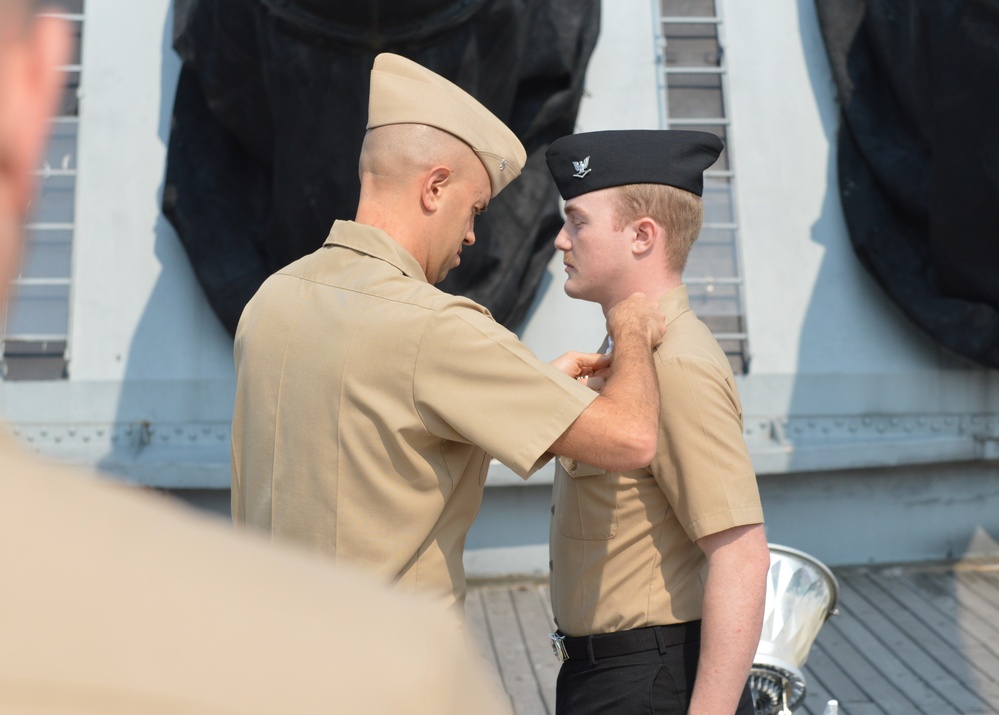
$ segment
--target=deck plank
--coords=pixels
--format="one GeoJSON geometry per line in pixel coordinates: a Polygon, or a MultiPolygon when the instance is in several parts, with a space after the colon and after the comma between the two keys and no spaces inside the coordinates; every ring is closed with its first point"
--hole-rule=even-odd
{"type": "Polygon", "coordinates": [[[971,647],[981,649],[999,658],[999,628],[996,624],[998,620],[996,611],[982,611],[966,599],[959,586],[957,579],[951,574],[927,573],[920,572],[902,575],[902,581],[911,589],[923,595],[926,600],[961,630],[963,648],[971,647]]]}
{"type": "Polygon", "coordinates": [[[527,648],[541,695],[545,703],[548,715],[555,714],[555,684],[561,664],[555,656],[549,643],[548,635],[554,628],[547,603],[549,598],[547,588],[536,585],[523,585],[512,589],[512,597],[527,644],[527,648]]]}
{"type": "Polygon", "coordinates": [[[518,715],[549,715],[531,660],[528,648],[512,599],[510,586],[483,589],[482,597],[502,679],[518,715]]]}
{"type": "Polygon", "coordinates": [[[839,702],[841,713],[872,715],[888,715],[871,700],[869,695],[862,690],[843,667],[828,654],[821,642],[822,631],[819,636],[810,653],[806,665],[806,703],[813,715],[821,715],[828,700],[835,699],[839,702]]]}
{"type": "Polygon", "coordinates": [[[993,608],[999,609],[999,572],[986,572],[972,571],[965,574],[966,583],[978,593],[981,598],[989,602],[993,608]]]}
{"type": "Polygon", "coordinates": [[[871,659],[871,654],[860,648],[854,643],[857,633],[855,616],[842,602],[840,608],[840,617],[828,620],[820,633],[823,647],[830,657],[846,672],[864,695],[860,702],[873,702],[888,713],[918,713],[923,712],[914,701],[910,698],[890,680],[884,676],[871,659]]]}
{"type": "Polygon", "coordinates": [[[823,715],[828,701],[837,697],[825,686],[825,681],[816,674],[807,662],[802,670],[806,683],[806,691],[805,698],[800,708],[796,711],[802,715],[823,715]]]}
{"type": "MultiPolygon", "coordinates": [[[[953,611],[946,607],[942,609],[933,604],[930,594],[912,591],[912,583],[907,579],[885,579],[872,577],[872,583],[883,589],[893,585],[915,594],[918,598],[909,601],[909,608],[927,627],[953,648],[954,666],[965,669],[969,686],[991,705],[993,712],[999,712],[999,687],[995,674],[999,672],[999,657],[988,647],[977,641],[969,641],[966,633],[959,625],[960,616],[955,603],[953,611]]],[[[999,619],[999,611],[995,616],[999,619]]]]}
{"type": "Polygon", "coordinates": [[[504,692],[506,688],[501,676],[494,645],[490,633],[481,589],[472,588],[468,590],[465,603],[465,612],[466,628],[474,653],[483,660],[485,670],[494,679],[494,683],[499,692],[504,692]]]}
{"type": "Polygon", "coordinates": [[[959,571],[954,575],[955,597],[959,602],[960,612],[971,613],[983,623],[987,625],[987,629],[979,634],[990,643],[999,643],[999,624],[994,617],[997,609],[995,605],[981,595],[969,582],[969,574],[959,571]]]}
{"type": "Polygon", "coordinates": [[[961,649],[956,624],[928,608],[924,600],[917,594],[894,586],[894,580],[890,575],[877,578],[867,575],[854,581],[853,585],[889,619],[918,643],[926,653],[936,661],[950,677],[939,682],[949,689],[971,693],[975,700],[962,700],[965,712],[990,710],[999,711],[999,684],[993,682],[986,671],[979,670],[961,649]]]}
{"type": "Polygon", "coordinates": [[[908,612],[903,603],[893,613],[894,621],[885,615],[862,591],[861,575],[851,575],[840,580],[842,601],[847,602],[858,623],[853,636],[855,645],[867,652],[881,672],[914,699],[926,713],[963,713],[981,711],[986,708],[986,703],[959,680],[954,673],[946,669],[925,650],[920,639],[907,629],[901,628],[897,619],[905,620],[908,612]]]}
{"type": "MultiPolygon", "coordinates": [[[[907,715],[919,713],[957,713],[964,715],[999,714],[999,564],[971,568],[960,565],[950,568],[937,564],[896,567],[833,569],[841,585],[840,612],[821,629],[804,668],[807,685],[806,699],[795,715],[822,715],[828,699],[837,699],[840,715],[907,715]]],[[[554,693],[559,664],[551,654],[546,637],[553,624],[547,584],[530,582],[507,584],[485,584],[470,589],[466,608],[470,635],[497,678],[501,678],[517,715],[551,715],[554,711],[554,693]]]]}
{"type": "Polygon", "coordinates": [[[498,671],[492,640],[488,631],[488,625],[482,600],[482,589],[469,588],[465,602],[465,624],[471,638],[476,647],[476,651],[489,661],[491,666],[498,671]]]}

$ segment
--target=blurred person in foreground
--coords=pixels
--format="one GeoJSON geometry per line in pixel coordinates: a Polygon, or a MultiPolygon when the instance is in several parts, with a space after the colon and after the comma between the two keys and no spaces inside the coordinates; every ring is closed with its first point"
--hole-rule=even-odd
{"type": "MultiPolygon", "coordinates": [[[[222,525],[158,497],[102,481],[95,476],[46,463],[24,452],[5,431],[0,441],[0,713],[348,713],[507,714],[490,680],[475,667],[453,622],[425,604],[387,591],[352,573],[232,532],[222,525]]],[[[34,14],[29,0],[0,0],[0,296],[5,296],[23,246],[23,222],[34,191],[34,174],[61,87],[60,65],[66,61],[71,39],[63,21],[34,14]]]]}
{"type": "MultiPolygon", "coordinates": [[[[574,460],[561,459],[556,467],[550,535],[552,606],[559,631],[552,636],[556,654],[563,658],[556,694],[557,714],[576,715],[648,712],[699,715],[753,715],[748,676],[761,634],[769,557],[756,478],[743,437],[741,407],[728,359],[710,332],[691,310],[681,275],[703,220],[703,171],[715,162],[723,146],[717,137],[700,131],[611,131],[564,136],[551,145],[545,158],[565,203],[566,221],[554,244],[564,255],[567,295],[601,304],[605,313],[636,290],[658,301],[667,321],[665,337],[653,352],[660,400],[658,451],[648,465],[636,470],[606,470],[574,460]]],[[[614,369],[612,365],[587,381],[595,390],[614,369]]]]}
{"type": "Polygon", "coordinates": [[[542,361],[478,304],[434,288],[475,242],[474,219],[519,173],[527,155],[516,136],[484,106],[452,83],[408,59],[384,52],[375,58],[370,81],[368,125],[359,160],[360,200],[354,221],[335,221],[323,247],[272,275],[248,303],[238,324],[234,349],[237,377],[232,443],[233,516],[236,521],[297,542],[339,561],[362,564],[402,589],[429,593],[460,617],[466,590],[462,557],[466,535],[480,507],[491,456],[525,479],[556,453],[616,470],[646,465],[655,452],[659,394],[655,387],[651,348],[662,336],[663,318],[657,305],[642,295],[626,296],[607,314],[607,328],[616,341],[614,373],[599,396],[576,379],[607,363],[601,355],[569,353],[551,364],[542,361]]]}

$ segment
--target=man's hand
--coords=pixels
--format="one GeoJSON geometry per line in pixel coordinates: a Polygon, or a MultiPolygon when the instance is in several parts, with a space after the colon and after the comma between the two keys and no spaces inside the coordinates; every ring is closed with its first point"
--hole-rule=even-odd
{"type": "Polygon", "coordinates": [[[665,332],[665,317],[657,305],[641,294],[635,294],[615,306],[607,313],[608,330],[613,341],[613,368],[599,360],[591,363],[581,362],[570,354],[559,359],[571,367],[566,372],[572,376],[586,378],[586,384],[600,393],[559,438],[552,443],[549,451],[560,456],[567,456],[607,470],[620,471],[647,466],[656,454],[659,428],[659,391],[652,348],[660,341],[665,332]]]}
{"type": "Polygon", "coordinates": [[[665,317],[657,303],[650,301],[644,294],[636,293],[618,303],[607,313],[607,329],[609,334],[615,342],[619,342],[622,337],[635,331],[643,331],[648,338],[650,347],[655,347],[661,340],[665,332],[665,317]]]}
{"type": "Polygon", "coordinates": [[[613,368],[609,367],[604,369],[596,370],[591,376],[581,379],[584,383],[593,390],[597,392],[601,392],[607,380],[611,374],[613,368]]]}
{"type": "Polygon", "coordinates": [[[574,351],[570,351],[552,361],[551,364],[567,375],[577,379],[585,379],[608,367],[611,363],[612,356],[608,354],[588,353],[581,353],[574,351]]]}

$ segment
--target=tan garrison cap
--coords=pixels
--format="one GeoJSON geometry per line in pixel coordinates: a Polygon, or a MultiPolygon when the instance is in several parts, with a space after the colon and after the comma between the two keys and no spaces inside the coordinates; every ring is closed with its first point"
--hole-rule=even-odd
{"type": "Polygon", "coordinates": [[[394,124],[423,124],[443,130],[461,139],[475,151],[489,175],[493,197],[520,174],[526,160],[526,151],[513,132],[473,97],[452,83],[418,64],[395,54],[381,53],[375,59],[371,75],[369,103],[368,129],[394,124]]]}

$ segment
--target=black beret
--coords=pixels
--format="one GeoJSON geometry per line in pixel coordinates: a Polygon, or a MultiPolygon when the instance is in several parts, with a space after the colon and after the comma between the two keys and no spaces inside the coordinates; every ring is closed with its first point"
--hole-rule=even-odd
{"type": "Polygon", "coordinates": [[[671,130],[619,130],[576,134],[563,137],[552,143],[546,153],[547,164],[562,197],[567,200],[585,193],[615,186],[641,183],[664,184],[679,188],[701,196],[703,189],[703,171],[716,161],[723,148],[721,140],[713,134],[699,131],[671,130]]]}

